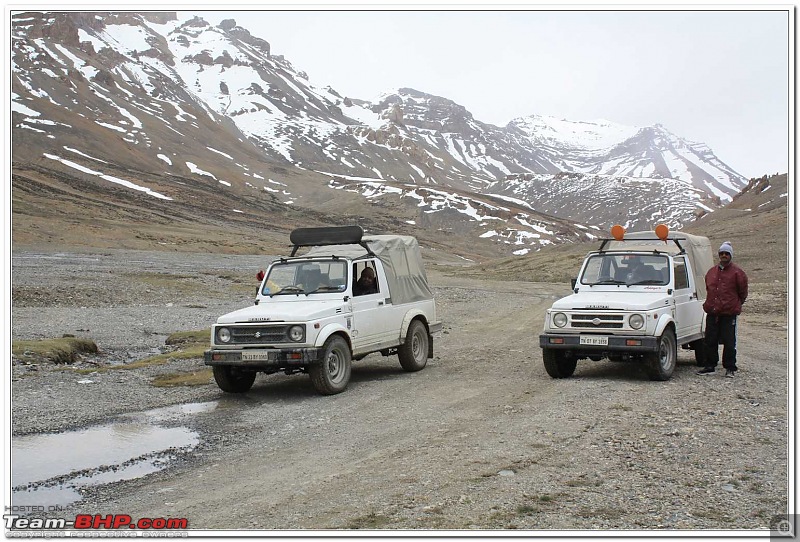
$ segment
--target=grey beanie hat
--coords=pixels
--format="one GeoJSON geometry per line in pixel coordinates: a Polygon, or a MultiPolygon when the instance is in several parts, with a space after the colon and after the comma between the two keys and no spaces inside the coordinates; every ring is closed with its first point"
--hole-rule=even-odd
{"type": "Polygon", "coordinates": [[[724,242],[723,242],[719,249],[719,252],[726,252],[730,254],[731,258],[733,258],[733,251],[731,243],[728,241],[724,242]]]}

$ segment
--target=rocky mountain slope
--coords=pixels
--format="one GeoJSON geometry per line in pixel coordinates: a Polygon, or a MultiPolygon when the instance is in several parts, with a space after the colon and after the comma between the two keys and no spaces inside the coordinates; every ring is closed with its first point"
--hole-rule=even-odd
{"type": "Polygon", "coordinates": [[[715,156],[707,146],[679,138],[661,126],[631,128],[604,121],[576,122],[537,116],[519,117],[503,128],[480,122],[464,107],[447,99],[404,87],[370,102],[315,86],[285,58],[270,53],[270,44],[227,19],[215,28],[199,18],[180,20],[172,13],[25,12],[12,17],[12,185],[15,241],[45,243],[64,235],[63,219],[113,243],[133,228],[143,240],[170,245],[169,226],[195,231],[197,249],[211,236],[210,245],[232,249],[236,245],[218,231],[228,229],[262,247],[297,225],[360,223],[369,231],[400,231],[441,243],[442,232],[455,252],[467,258],[529,253],[550,245],[591,239],[617,221],[635,228],[660,220],[676,228],[730,201],[748,182],[715,156]]]}

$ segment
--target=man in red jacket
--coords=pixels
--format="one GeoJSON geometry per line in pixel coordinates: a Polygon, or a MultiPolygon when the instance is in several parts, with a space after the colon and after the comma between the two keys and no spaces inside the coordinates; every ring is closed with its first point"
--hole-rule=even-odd
{"type": "Polygon", "coordinates": [[[719,360],[718,344],[723,344],[722,364],[726,371],[725,377],[734,377],[737,370],[736,359],[737,318],[748,295],[748,277],[742,269],[732,262],[733,250],[730,242],[724,242],[719,249],[719,264],[711,268],[705,276],[707,295],[703,308],[707,314],[705,338],[705,367],[696,374],[703,375],[714,374],[719,360]]]}

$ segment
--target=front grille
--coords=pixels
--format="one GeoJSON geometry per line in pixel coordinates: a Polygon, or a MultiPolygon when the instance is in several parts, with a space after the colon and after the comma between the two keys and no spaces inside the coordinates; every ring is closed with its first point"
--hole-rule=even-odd
{"type": "Polygon", "coordinates": [[[621,329],[624,325],[624,315],[595,314],[572,314],[572,328],[597,329],[621,329]]]}
{"type": "Polygon", "coordinates": [[[232,338],[229,344],[250,344],[273,343],[286,343],[291,342],[287,335],[287,331],[290,325],[271,325],[267,326],[227,326],[231,333],[232,338]]]}

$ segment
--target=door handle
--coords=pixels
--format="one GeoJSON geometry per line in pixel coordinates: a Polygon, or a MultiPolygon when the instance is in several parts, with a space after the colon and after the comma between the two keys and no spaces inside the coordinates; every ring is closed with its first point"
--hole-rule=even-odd
{"type": "Polygon", "coordinates": [[[378,301],[378,306],[382,306],[384,305],[384,301],[378,301]]]}

